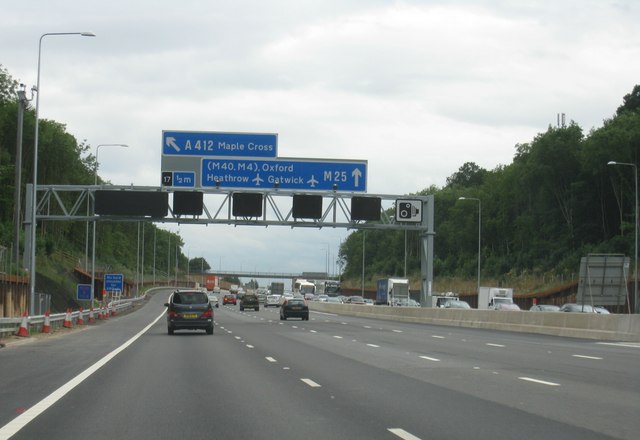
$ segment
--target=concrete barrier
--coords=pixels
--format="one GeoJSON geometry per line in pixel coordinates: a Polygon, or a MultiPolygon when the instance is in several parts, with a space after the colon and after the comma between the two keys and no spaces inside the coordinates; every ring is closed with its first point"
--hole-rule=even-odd
{"type": "Polygon", "coordinates": [[[319,302],[309,302],[310,310],[322,312],[394,321],[450,326],[521,332],[609,341],[627,341],[640,342],[640,315],[621,315],[617,314],[605,315],[585,313],[506,311],[399,307],[339,304],[331,304],[319,302]]]}

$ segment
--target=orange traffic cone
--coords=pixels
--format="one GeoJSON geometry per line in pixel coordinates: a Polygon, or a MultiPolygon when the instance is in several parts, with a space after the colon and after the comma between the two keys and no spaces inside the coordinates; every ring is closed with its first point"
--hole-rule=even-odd
{"type": "Polygon", "coordinates": [[[109,311],[108,306],[105,305],[104,307],[104,311],[103,313],[104,319],[109,319],[109,311]]]}
{"type": "Polygon", "coordinates": [[[45,313],[44,323],[42,329],[42,333],[50,333],[51,329],[50,322],[50,312],[47,310],[45,313]]]}
{"type": "Polygon", "coordinates": [[[93,311],[93,307],[91,306],[90,308],[88,320],[89,324],[95,323],[95,319],[93,311]]]}
{"type": "Polygon", "coordinates": [[[17,336],[23,337],[27,337],[30,335],[28,325],[28,313],[25,311],[22,316],[22,319],[20,327],[17,333],[17,336]]]}
{"type": "Polygon", "coordinates": [[[65,320],[64,318],[63,327],[66,328],[70,328],[73,326],[72,321],[71,312],[69,308],[66,311],[65,320]]]}
{"type": "Polygon", "coordinates": [[[84,325],[83,310],[83,309],[81,306],[79,309],[79,314],[76,323],[78,325],[84,325]]]}

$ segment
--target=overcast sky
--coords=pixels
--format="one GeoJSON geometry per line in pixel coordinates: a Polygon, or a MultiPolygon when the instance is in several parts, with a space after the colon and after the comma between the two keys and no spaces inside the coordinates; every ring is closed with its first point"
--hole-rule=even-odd
{"type": "MultiPolygon", "coordinates": [[[[40,117],[64,123],[71,134],[95,148],[98,144],[125,143],[131,148],[100,148],[100,175],[114,184],[160,185],[161,130],[277,133],[279,157],[368,160],[368,193],[403,195],[435,185],[440,186],[467,161],[488,169],[511,163],[517,143],[526,143],[555,123],[558,112],[588,131],[612,116],[624,97],[640,80],[640,2],[633,0],[604,0],[528,1],[490,0],[448,1],[322,0],[134,1],[26,0],[2,2],[0,18],[0,62],[14,78],[30,87],[36,83],[39,38],[43,33],[91,31],[98,37],[58,36],[45,38],[42,51],[40,117]]],[[[281,227],[257,228],[182,226],[179,230],[186,243],[184,253],[191,257],[204,256],[214,268],[268,271],[325,271],[328,258],[331,272],[340,241],[349,233],[343,230],[299,231],[281,227]]],[[[176,231],[178,226],[161,226],[176,231]]]]}

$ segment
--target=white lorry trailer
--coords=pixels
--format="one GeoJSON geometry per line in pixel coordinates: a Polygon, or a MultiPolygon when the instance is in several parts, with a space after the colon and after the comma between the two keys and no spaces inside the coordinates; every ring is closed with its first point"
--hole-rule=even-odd
{"type": "Polygon", "coordinates": [[[502,303],[513,304],[513,288],[484,287],[480,287],[480,290],[478,298],[478,309],[482,310],[495,309],[497,304],[502,303]]]}
{"type": "Polygon", "coordinates": [[[377,283],[376,305],[389,305],[393,306],[398,305],[409,305],[409,280],[402,278],[387,278],[383,279],[379,279],[377,283]]]}

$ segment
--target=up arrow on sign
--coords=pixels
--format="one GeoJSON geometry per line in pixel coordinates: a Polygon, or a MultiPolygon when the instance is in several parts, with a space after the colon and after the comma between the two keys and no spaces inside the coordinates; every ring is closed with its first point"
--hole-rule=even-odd
{"type": "Polygon", "coordinates": [[[354,177],[354,184],[356,188],[359,187],[359,180],[361,176],[362,178],[362,173],[359,168],[355,168],[352,172],[352,177],[354,177]]]}

